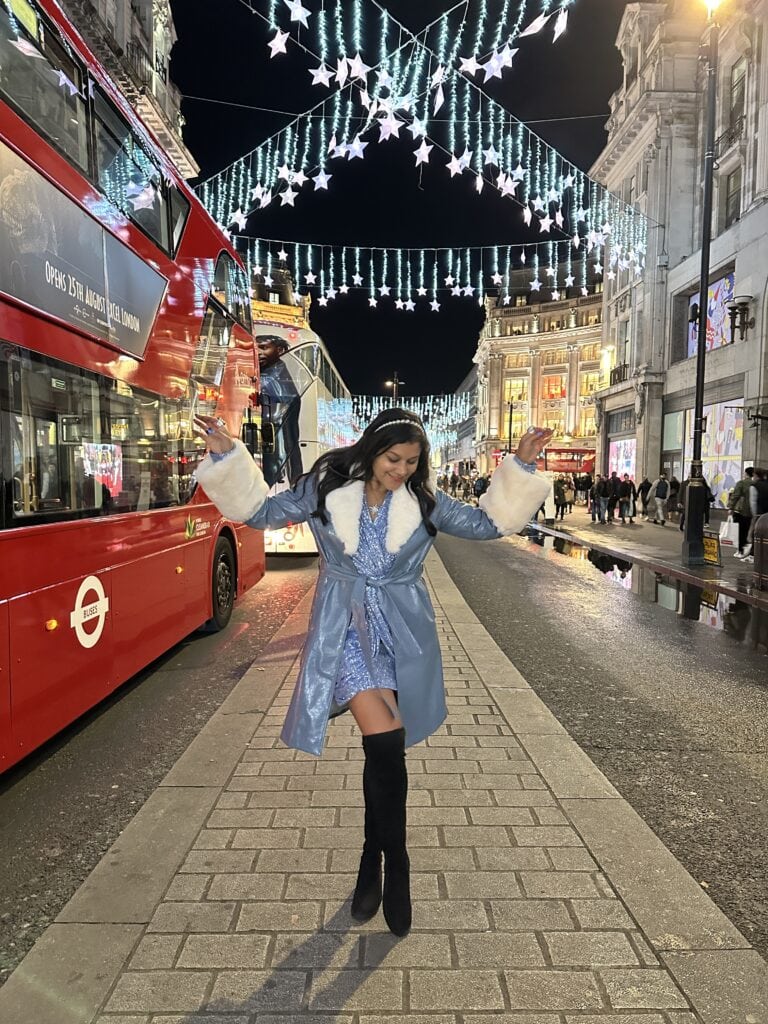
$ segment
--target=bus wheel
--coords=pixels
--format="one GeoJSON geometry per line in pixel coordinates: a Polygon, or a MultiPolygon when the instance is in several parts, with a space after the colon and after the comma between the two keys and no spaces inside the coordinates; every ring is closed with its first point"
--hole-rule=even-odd
{"type": "Polygon", "coordinates": [[[213,615],[205,624],[203,628],[208,633],[218,632],[226,627],[231,617],[235,597],[236,585],[235,559],[233,549],[229,540],[224,537],[219,537],[217,541],[214,554],[212,578],[212,601],[213,615]]]}

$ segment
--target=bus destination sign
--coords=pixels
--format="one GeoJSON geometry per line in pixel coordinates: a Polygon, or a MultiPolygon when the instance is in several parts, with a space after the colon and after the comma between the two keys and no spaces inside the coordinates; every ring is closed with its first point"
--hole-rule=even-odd
{"type": "Polygon", "coordinates": [[[0,142],[0,291],[66,322],[141,359],[166,287],[166,280],[4,144],[0,142]]]}

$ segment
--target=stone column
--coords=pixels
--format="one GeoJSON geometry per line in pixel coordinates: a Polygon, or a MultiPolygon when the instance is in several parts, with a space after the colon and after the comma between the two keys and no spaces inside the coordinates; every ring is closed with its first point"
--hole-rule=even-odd
{"type": "Polygon", "coordinates": [[[579,346],[571,343],[568,347],[568,372],[567,401],[565,421],[565,431],[576,437],[578,427],[579,405],[579,346]]]}
{"type": "Polygon", "coordinates": [[[529,350],[531,360],[529,394],[529,424],[533,425],[541,423],[540,412],[541,378],[541,353],[537,350],[529,350]]]}
{"type": "Polygon", "coordinates": [[[500,426],[502,409],[503,369],[503,357],[501,353],[490,353],[489,360],[488,395],[489,421],[488,425],[490,438],[501,438],[500,426]]]}

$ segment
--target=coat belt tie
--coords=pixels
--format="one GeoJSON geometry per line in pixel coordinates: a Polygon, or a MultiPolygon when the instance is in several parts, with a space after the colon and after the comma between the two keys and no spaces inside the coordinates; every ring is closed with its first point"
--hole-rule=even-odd
{"type": "MultiPolygon", "coordinates": [[[[409,572],[380,579],[374,579],[344,568],[325,564],[322,568],[319,576],[352,583],[351,604],[351,619],[356,629],[367,665],[372,677],[374,673],[373,659],[365,615],[365,588],[369,586],[387,591],[391,587],[413,585],[422,578],[422,566],[409,572]]],[[[390,602],[387,611],[387,620],[393,638],[406,656],[419,657],[423,652],[411,629],[394,602],[390,602]]]]}

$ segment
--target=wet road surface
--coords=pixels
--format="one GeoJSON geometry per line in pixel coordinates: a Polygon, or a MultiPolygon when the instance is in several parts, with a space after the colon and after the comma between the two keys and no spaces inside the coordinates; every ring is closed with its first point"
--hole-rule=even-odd
{"type": "Polygon", "coordinates": [[[673,597],[674,582],[616,564],[596,565],[584,558],[569,557],[521,538],[471,544],[442,535],[435,546],[466,600],[496,641],[579,744],[744,935],[764,956],[768,955],[768,659],[766,613],[728,602],[713,609],[673,597]],[[667,609],[671,606],[702,615],[723,628],[712,628],[667,609]],[[666,607],[645,599],[656,594],[666,607]]]}
{"type": "Polygon", "coordinates": [[[212,636],[192,635],[23,763],[0,777],[0,966],[0,985],[76,890],[266,645],[316,579],[316,557],[278,558],[269,559],[267,576],[238,602],[227,630],[212,636]]]}

